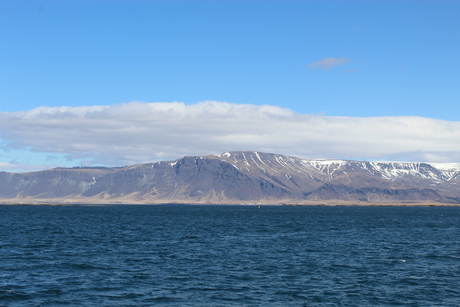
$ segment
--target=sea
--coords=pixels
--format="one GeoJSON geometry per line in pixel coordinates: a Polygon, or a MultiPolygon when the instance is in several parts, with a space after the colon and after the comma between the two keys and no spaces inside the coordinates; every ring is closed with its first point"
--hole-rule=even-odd
{"type": "Polygon", "coordinates": [[[460,306],[460,207],[269,206],[196,205],[15,206],[0,206],[0,306],[309,306],[460,306]]]}

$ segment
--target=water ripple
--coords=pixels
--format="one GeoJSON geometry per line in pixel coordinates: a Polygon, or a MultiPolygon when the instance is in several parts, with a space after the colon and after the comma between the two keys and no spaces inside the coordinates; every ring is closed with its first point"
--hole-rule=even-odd
{"type": "Polygon", "coordinates": [[[0,250],[2,257],[0,264],[0,306],[245,306],[459,306],[460,299],[460,244],[460,208],[316,207],[288,207],[264,206],[260,208],[241,206],[112,206],[94,207],[0,206],[0,250]]]}

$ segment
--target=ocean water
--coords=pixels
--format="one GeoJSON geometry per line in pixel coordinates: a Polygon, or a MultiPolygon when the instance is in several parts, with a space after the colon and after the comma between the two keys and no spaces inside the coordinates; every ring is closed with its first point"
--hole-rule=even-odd
{"type": "Polygon", "coordinates": [[[0,206],[0,306],[460,306],[460,207],[361,207],[209,206],[165,205],[157,206],[124,206],[0,206]]]}

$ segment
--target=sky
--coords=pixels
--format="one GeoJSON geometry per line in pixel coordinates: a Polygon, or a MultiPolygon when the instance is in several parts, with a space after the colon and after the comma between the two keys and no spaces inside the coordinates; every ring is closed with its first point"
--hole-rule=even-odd
{"type": "Polygon", "coordinates": [[[57,167],[88,166],[118,166],[177,159],[187,155],[203,155],[242,150],[271,152],[309,159],[345,159],[387,161],[460,162],[460,1],[395,1],[378,1],[210,0],[206,1],[74,0],[0,0],[0,171],[25,172],[57,167]]]}

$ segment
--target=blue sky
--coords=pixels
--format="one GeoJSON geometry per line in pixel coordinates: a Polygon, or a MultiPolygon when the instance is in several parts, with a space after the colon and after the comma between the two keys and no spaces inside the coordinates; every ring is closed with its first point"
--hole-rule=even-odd
{"type": "MultiPolygon", "coordinates": [[[[427,160],[439,162],[460,162],[460,129],[460,1],[224,1],[85,1],[26,1],[0,0],[0,166],[0,170],[14,171],[76,165],[119,165],[177,158],[184,154],[207,154],[230,150],[268,150],[310,158],[329,158],[427,160]],[[275,144],[276,136],[264,138],[263,125],[273,126],[285,135],[293,133],[292,140],[283,146],[275,144]],[[299,129],[311,130],[312,115],[323,119],[324,129],[315,136],[294,134],[299,129]],[[420,134],[411,134],[395,143],[404,145],[411,139],[415,145],[405,148],[383,142],[405,134],[413,123],[420,134]],[[128,126],[139,132],[137,142],[119,141],[128,126]],[[251,119],[266,114],[266,105],[274,107],[269,113],[278,118],[260,118],[260,127],[251,124],[251,119]],[[182,138],[171,134],[188,120],[196,123],[182,132],[182,138]],[[381,125],[382,133],[358,134],[371,129],[384,118],[388,119],[381,125]],[[330,139],[333,132],[346,134],[342,140],[330,139]],[[170,110],[166,115],[157,110],[166,107],[157,102],[165,102],[170,110]],[[228,122],[226,130],[218,124],[223,115],[228,122]],[[351,121],[341,126],[336,123],[342,116],[351,121]],[[88,135],[75,133],[83,126],[88,127],[88,135]],[[70,128],[68,118],[80,118],[70,128]],[[196,143],[183,147],[187,140],[196,138],[196,143]],[[370,151],[351,150],[368,145],[370,151]],[[159,122],[165,118],[171,118],[161,128],[159,122]],[[215,125],[200,126],[207,119],[215,125]],[[290,125],[299,120],[307,126],[290,125]],[[95,133],[101,138],[88,141],[95,133]],[[320,144],[343,143],[334,147],[320,144]],[[249,113],[239,118],[241,109],[249,113]],[[208,144],[205,139],[221,140],[208,144]],[[123,117],[131,112],[135,119],[123,117]],[[174,122],[181,113],[182,122],[174,122]],[[359,132],[347,138],[353,129],[359,132]],[[247,115],[247,128],[242,122],[247,115]],[[323,139],[322,143],[315,143],[314,139],[323,139]],[[311,150],[311,143],[319,150],[311,150]]],[[[129,134],[127,141],[137,136],[129,134]]]]}

